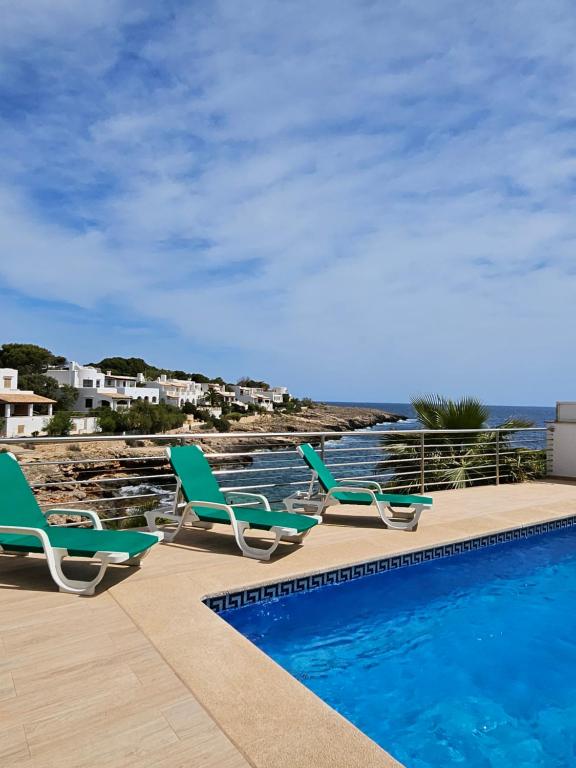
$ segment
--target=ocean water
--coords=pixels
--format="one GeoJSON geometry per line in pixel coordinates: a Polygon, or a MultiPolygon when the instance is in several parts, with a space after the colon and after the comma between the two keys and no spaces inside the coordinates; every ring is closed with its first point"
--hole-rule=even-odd
{"type": "MultiPolygon", "coordinates": [[[[553,421],[555,417],[555,407],[522,406],[506,405],[489,405],[490,412],[489,427],[505,422],[508,418],[522,418],[533,422],[535,427],[543,427],[547,421],[553,421]]],[[[410,419],[416,419],[416,415],[410,403],[368,403],[334,402],[333,405],[340,405],[373,408],[379,408],[383,410],[405,416],[410,419]]]]}
{"type": "Polygon", "coordinates": [[[222,617],[304,684],[409,768],[575,768],[576,756],[576,530],[568,529],[287,597],[226,612],[222,617]]]}

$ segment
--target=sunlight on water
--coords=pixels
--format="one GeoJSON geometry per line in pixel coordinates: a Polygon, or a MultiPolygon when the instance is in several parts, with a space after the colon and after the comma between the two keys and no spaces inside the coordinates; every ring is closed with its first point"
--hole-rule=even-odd
{"type": "Polygon", "coordinates": [[[510,768],[573,768],[576,763],[576,574],[575,530],[567,530],[358,580],[224,613],[224,617],[291,673],[410,768],[510,768]]]}

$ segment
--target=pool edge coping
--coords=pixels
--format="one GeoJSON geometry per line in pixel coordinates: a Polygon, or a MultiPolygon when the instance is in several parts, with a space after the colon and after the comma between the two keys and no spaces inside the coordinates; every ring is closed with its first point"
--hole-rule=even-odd
{"type": "Polygon", "coordinates": [[[309,571],[290,578],[274,581],[267,581],[257,584],[204,595],[200,601],[216,614],[250,605],[261,603],[289,595],[347,582],[372,575],[449,557],[553,531],[576,526],[576,514],[572,513],[567,515],[541,522],[518,525],[491,533],[459,538],[440,544],[407,550],[381,558],[357,561],[326,570],[309,571]]]}

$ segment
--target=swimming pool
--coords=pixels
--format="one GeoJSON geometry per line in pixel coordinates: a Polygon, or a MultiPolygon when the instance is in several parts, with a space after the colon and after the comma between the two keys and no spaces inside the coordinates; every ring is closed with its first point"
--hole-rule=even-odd
{"type": "Polygon", "coordinates": [[[461,767],[474,768],[573,768],[576,764],[576,529],[569,528],[471,552],[223,612],[223,617],[314,692],[409,768],[461,767]]]}

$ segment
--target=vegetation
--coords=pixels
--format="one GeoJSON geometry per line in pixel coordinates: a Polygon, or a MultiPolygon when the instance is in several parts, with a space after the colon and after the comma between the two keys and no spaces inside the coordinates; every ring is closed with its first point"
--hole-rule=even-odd
{"type": "Polygon", "coordinates": [[[48,436],[65,436],[69,435],[73,427],[72,415],[66,411],[60,411],[55,413],[48,423],[46,429],[48,436]]]}
{"type": "Polygon", "coordinates": [[[40,374],[45,372],[49,366],[54,366],[63,365],[66,361],[65,357],[56,356],[47,349],[33,344],[5,343],[0,349],[0,367],[17,369],[20,376],[31,374],[40,374]]]}
{"type": "Polygon", "coordinates": [[[96,416],[98,425],[103,433],[116,434],[126,433],[143,434],[153,434],[166,432],[167,430],[180,428],[186,419],[185,414],[179,409],[174,406],[163,404],[155,405],[146,401],[136,400],[129,409],[114,411],[107,407],[102,407],[92,410],[92,415],[96,416]]]}
{"type": "Polygon", "coordinates": [[[130,358],[118,357],[107,357],[96,363],[91,363],[92,366],[99,367],[103,372],[111,371],[113,375],[117,375],[136,376],[141,373],[145,374],[154,373],[159,370],[154,366],[147,363],[144,359],[131,357],[130,358]]]}
{"type": "Polygon", "coordinates": [[[239,379],[237,383],[238,386],[253,388],[261,389],[265,391],[269,390],[270,386],[267,382],[255,380],[248,377],[244,377],[239,379]]]}
{"type": "Polygon", "coordinates": [[[305,408],[313,407],[314,403],[310,398],[297,399],[299,398],[292,398],[288,395],[283,395],[283,402],[278,404],[274,404],[275,411],[290,415],[300,413],[305,408]]]}
{"type": "Polygon", "coordinates": [[[11,343],[3,345],[0,349],[0,367],[18,369],[18,387],[23,390],[30,390],[41,396],[56,400],[54,408],[55,412],[64,411],[70,411],[73,407],[77,397],[77,390],[70,386],[59,387],[58,382],[45,373],[49,366],[63,365],[66,361],[65,357],[57,356],[47,349],[33,344],[24,344],[11,343]]]}
{"type": "MultiPolygon", "coordinates": [[[[500,433],[496,431],[466,433],[442,434],[426,437],[425,485],[436,490],[486,484],[493,482],[496,445],[498,441],[501,482],[517,482],[543,475],[545,468],[544,451],[535,451],[514,444],[514,432],[500,433]]],[[[437,395],[412,398],[412,405],[423,428],[431,430],[479,430],[488,428],[489,409],[477,399],[470,397],[454,400],[437,395]]],[[[396,470],[397,474],[388,482],[389,486],[401,484],[408,493],[420,490],[421,449],[420,438],[407,435],[403,441],[396,435],[388,435],[384,433],[382,438],[383,444],[390,457],[397,459],[396,470]]],[[[516,429],[532,426],[532,422],[520,419],[510,419],[493,429],[516,429]]],[[[380,471],[390,471],[390,465],[383,464],[380,471]]]]}

